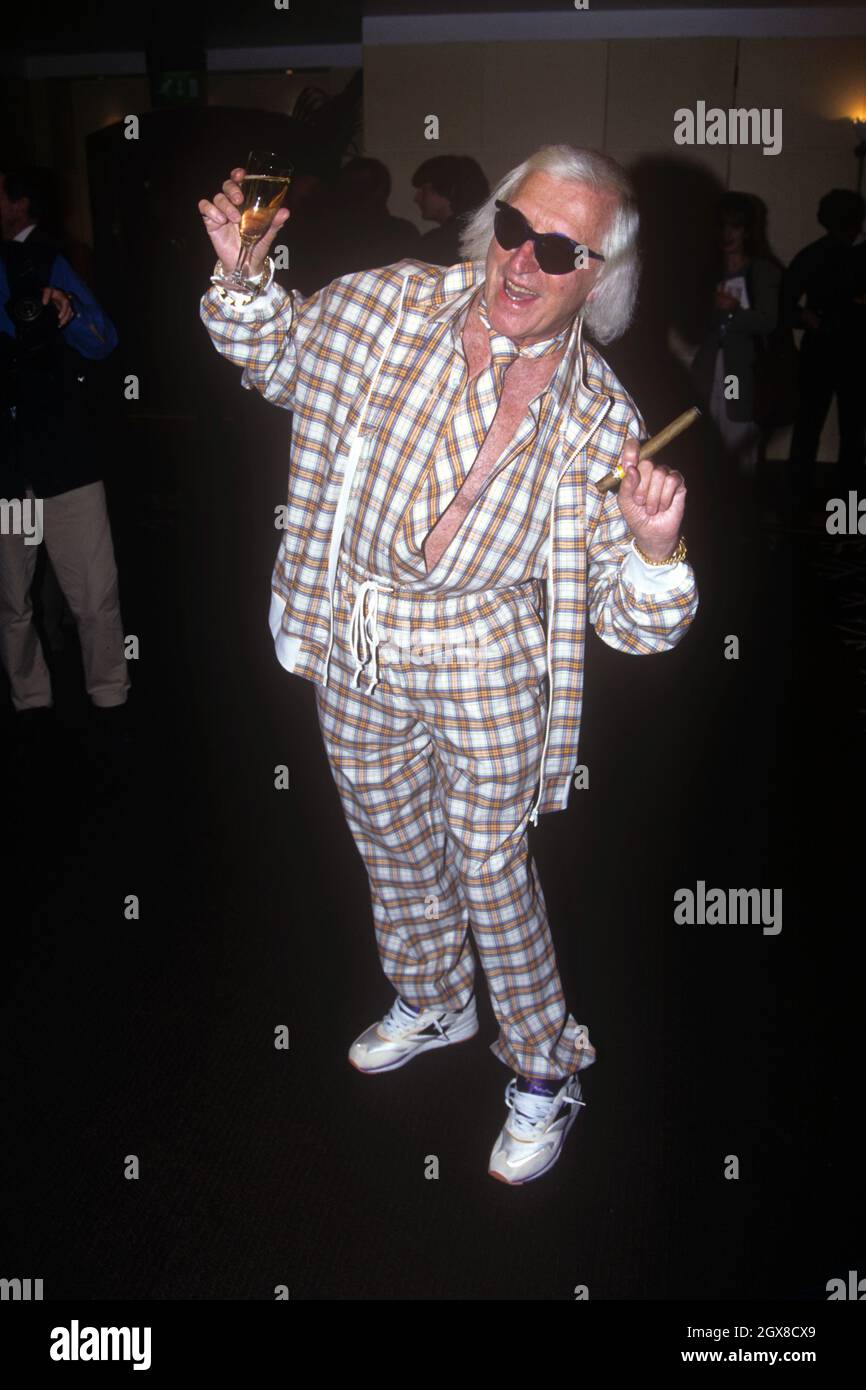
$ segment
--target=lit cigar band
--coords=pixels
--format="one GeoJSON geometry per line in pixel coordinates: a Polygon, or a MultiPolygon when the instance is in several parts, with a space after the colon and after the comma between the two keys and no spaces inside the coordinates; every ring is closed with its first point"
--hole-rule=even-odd
{"type": "MultiPolygon", "coordinates": [[[[639,454],[639,461],[652,456],[687,429],[701,414],[700,408],[694,407],[681,414],[654,436],[642,443],[639,454]]],[[[622,467],[618,467],[601,479],[597,485],[598,490],[604,493],[619,485],[626,472],[622,467]]]]}

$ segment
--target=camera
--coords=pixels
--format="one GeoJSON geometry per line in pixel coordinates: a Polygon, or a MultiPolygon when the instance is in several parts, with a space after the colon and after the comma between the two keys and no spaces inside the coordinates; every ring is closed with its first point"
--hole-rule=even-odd
{"type": "Polygon", "coordinates": [[[23,294],[7,303],[6,309],[15,327],[18,347],[26,352],[34,352],[49,346],[56,341],[60,330],[57,309],[51,302],[43,304],[40,297],[30,294],[23,294]]]}

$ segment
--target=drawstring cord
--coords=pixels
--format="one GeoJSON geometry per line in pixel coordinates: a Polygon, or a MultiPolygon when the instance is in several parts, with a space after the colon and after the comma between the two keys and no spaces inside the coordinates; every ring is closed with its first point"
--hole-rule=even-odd
{"type": "MultiPolygon", "coordinates": [[[[368,660],[372,659],[372,675],[366,691],[370,694],[378,680],[377,650],[380,644],[380,639],[377,626],[379,590],[376,581],[367,579],[357,587],[351,616],[349,633],[352,652],[355,658],[356,664],[353,680],[357,685],[359,675],[368,660]],[[370,596],[369,611],[365,612],[367,597],[370,596]]],[[[391,586],[382,586],[389,590],[391,586]]]]}

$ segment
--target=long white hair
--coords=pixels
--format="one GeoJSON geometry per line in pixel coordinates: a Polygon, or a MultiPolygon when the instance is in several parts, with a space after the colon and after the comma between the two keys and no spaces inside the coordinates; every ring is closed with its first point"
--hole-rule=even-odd
{"type": "Polygon", "coordinates": [[[622,167],[603,153],[562,144],[544,146],[503,177],[487,199],[464,223],[459,242],[461,259],[486,260],[493,231],[496,199],[508,201],[532,173],[539,172],[560,180],[584,184],[600,192],[614,194],[617,201],[598,250],[606,257],[594,286],[594,297],[583,305],[584,324],[588,332],[601,344],[619,338],[627,329],[634,313],[640,270],[638,235],[639,220],[633,187],[622,167]]]}

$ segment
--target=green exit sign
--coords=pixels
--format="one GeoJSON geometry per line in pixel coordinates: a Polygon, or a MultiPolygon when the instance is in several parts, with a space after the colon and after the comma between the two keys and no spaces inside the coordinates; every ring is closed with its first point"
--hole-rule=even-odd
{"type": "Polygon", "coordinates": [[[154,96],[156,105],[168,105],[197,102],[203,100],[204,86],[204,73],[187,70],[169,70],[158,74],[154,83],[154,96]]]}

